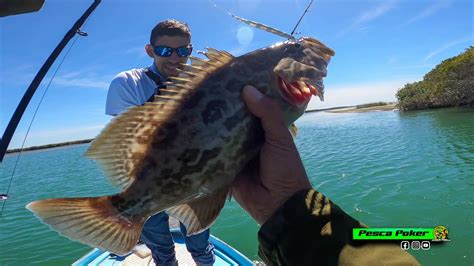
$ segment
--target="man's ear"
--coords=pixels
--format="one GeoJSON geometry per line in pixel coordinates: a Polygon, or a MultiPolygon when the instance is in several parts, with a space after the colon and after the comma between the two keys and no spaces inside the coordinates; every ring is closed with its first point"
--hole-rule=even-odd
{"type": "Polygon", "coordinates": [[[145,50],[149,57],[154,59],[154,55],[153,48],[150,44],[146,44],[145,49],[145,50]]]}

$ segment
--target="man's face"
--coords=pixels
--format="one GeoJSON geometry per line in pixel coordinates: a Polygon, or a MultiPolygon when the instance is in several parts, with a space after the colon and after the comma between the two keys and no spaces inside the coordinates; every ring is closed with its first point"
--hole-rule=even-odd
{"type": "MultiPolygon", "coordinates": [[[[147,45],[146,48],[147,53],[150,57],[154,58],[154,63],[158,69],[161,74],[167,77],[177,76],[178,74],[175,68],[183,68],[182,64],[186,63],[188,57],[179,57],[175,51],[168,57],[161,57],[155,54],[151,45],[147,45]]],[[[156,41],[153,45],[154,47],[159,46],[167,46],[173,48],[177,48],[190,45],[190,40],[188,37],[180,36],[171,36],[166,35],[162,36],[159,36],[156,41]]]]}

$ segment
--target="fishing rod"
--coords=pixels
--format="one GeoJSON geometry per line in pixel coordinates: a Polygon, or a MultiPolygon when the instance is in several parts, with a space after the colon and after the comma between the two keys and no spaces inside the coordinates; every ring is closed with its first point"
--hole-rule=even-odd
{"type": "Polygon", "coordinates": [[[86,20],[99,4],[100,4],[101,0],[95,0],[91,5],[75,23],[72,27],[66,34],[47,59],[29,86],[22,98],[6,128],[4,133],[0,141],[0,163],[2,162],[9,144],[22,116],[38,87],[45,76],[56,59],[71,39],[77,34],[83,36],[87,36],[87,34],[81,31],[80,28],[86,20]]]}
{"type": "Polygon", "coordinates": [[[290,35],[294,36],[292,35],[294,34],[296,29],[303,18],[308,11],[310,7],[313,2],[313,0],[311,0],[304,12],[298,21],[294,28],[290,34],[290,35]]]}
{"type": "Polygon", "coordinates": [[[308,11],[310,7],[314,0],[311,0],[301,17],[299,19],[292,31],[291,34],[282,31],[264,24],[237,16],[228,11],[227,11],[216,4],[209,0],[209,1],[215,8],[219,9],[235,19],[246,24],[251,26],[268,32],[288,39],[293,40],[297,39],[294,36],[295,31],[303,18],[308,11]]]}

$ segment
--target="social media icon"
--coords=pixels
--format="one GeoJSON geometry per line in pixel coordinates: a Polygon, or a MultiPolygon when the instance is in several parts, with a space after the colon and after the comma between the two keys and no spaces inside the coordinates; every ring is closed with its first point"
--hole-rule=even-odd
{"type": "Polygon", "coordinates": [[[402,241],[401,244],[401,249],[404,250],[408,250],[410,248],[410,244],[409,241],[402,241]]]}
{"type": "Polygon", "coordinates": [[[412,241],[411,244],[411,248],[414,250],[419,250],[420,248],[420,242],[418,241],[412,241]]]}
{"type": "Polygon", "coordinates": [[[424,250],[429,250],[430,248],[430,241],[423,241],[421,244],[421,248],[424,250]]]}

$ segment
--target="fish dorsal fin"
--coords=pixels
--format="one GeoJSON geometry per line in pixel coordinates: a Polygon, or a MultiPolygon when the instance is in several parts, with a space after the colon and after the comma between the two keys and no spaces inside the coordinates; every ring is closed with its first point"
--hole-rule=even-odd
{"type": "Polygon", "coordinates": [[[186,94],[176,94],[172,96],[160,96],[157,101],[148,103],[142,106],[137,106],[130,108],[119,116],[115,117],[91,144],[86,154],[89,158],[97,160],[104,170],[112,184],[124,189],[130,185],[136,178],[137,174],[137,167],[139,163],[145,156],[148,146],[155,134],[156,129],[160,127],[174,112],[180,101],[186,98],[186,94]]]}
{"type": "Polygon", "coordinates": [[[194,66],[202,66],[206,64],[206,60],[196,57],[192,56],[189,56],[190,62],[191,60],[191,65],[194,66]]]}
{"type": "Polygon", "coordinates": [[[212,48],[207,47],[207,52],[203,51],[199,51],[199,53],[204,55],[210,60],[208,61],[204,61],[208,64],[214,65],[215,66],[219,66],[223,64],[226,64],[234,59],[234,56],[229,53],[225,51],[220,51],[213,48],[212,48]]]}
{"type": "Polygon", "coordinates": [[[215,60],[224,63],[224,64],[230,61],[235,57],[231,55],[231,54],[225,51],[219,51],[213,48],[207,48],[207,53],[202,53],[205,55],[211,60],[215,60]]]}
{"type": "Polygon", "coordinates": [[[128,187],[135,179],[137,175],[137,167],[139,163],[144,157],[150,144],[156,133],[156,130],[174,114],[182,103],[184,102],[207,76],[218,68],[223,66],[230,62],[234,57],[226,52],[208,48],[208,55],[209,60],[199,59],[194,61],[199,61],[202,65],[187,65],[178,77],[170,77],[172,82],[167,82],[166,87],[161,95],[156,95],[153,102],[130,108],[126,111],[112,120],[108,125],[91,144],[86,154],[89,157],[98,161],[105,171],[112,183],[122,188],[128,187]]]}
{"type": "Polygon", "coordinates": [[[191,65],[184,65],[184,69],[179,71],[178,77],[169,77],[173,82],[170,88],[177,87],[183,88],[184,87],[193,88],[195,87],[210,74],[212,74],[216,69],[222,67],[230,62],[235,58],[231,54],[225,51],[217,50],[213,48],[206,48],[208,52],[198,52],[204,55],[208,58],[208,60],[190,56],[191,65]]]}

